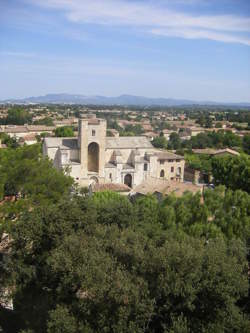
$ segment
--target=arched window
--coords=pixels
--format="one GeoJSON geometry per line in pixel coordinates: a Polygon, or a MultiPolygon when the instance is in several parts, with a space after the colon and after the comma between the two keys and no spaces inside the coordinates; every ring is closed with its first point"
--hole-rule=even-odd
{"type": "Polygon", "coordinates": [[[88,146],[88,171],[95,172],[99,172],[99,146],[97,143],[93,142],[88,146]]]}
{"type": "Polygon", "coordinates": [[[124,184],[125,184],[131,188],[132,188],[132,178],[131,174],[127,174],[124,178],[124,184]]]}
{"type": "Polygon", "coordinates": [[[164,170],[161,170],[160,173],[160,177],[164,178],[165,174],[164,170]]]}

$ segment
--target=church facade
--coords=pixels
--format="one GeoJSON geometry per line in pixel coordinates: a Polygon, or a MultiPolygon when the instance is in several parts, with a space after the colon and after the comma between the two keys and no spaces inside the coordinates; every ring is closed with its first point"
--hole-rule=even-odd
{"type": "Polygon", "coordinates": [[[43,154],[51,159],[55,167],[59,169],[67,169],[69,173],[80,186],[88,186],[92,183],[108,183],[125,184],[131,188],[137,186],[150,177],[170,180],[183,181],[185,161],[183,157],[172,153],[154,148],[148,139],[144,136],[132,137],[106,137],[106,120],[97,118],[93,115],[79,118],[78,133],[78,137],[70,138],[57,138],[53,137],[45,138],[43,146],[43,154]]]}

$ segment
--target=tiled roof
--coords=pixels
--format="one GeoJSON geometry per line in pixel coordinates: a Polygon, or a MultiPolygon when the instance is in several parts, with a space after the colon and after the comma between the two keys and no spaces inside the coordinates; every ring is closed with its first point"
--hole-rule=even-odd
{"type": "Polygon", "coordinates": [[[37,132],[41,132],[52,131],[56,128],[52,126],[34,125],[26,125],[24,126],[5,126],[5,128],[2,128],[1,131],[7,133],[20,133],[37,132]]]}
{"type": "Polygon", "coordinates": [[[177,196],[181,196],[187,191],[194,193],[196,193],[202,190],[202,188],[196,185],[189,183],[178,182],[169,180],[165,180],[151,177],[134,188],[131,192],[131,194],[139,193],[144,195],[148,194],[152,194],[157,192],[166,195],[173,193],[177,196]]]}
{"type": "Polygon", "coordinates": [[[2,130],[3,132],[8,133],[28,133],[28,129],[27,126],[14,126],[16,127],[12,126],[14,127],[6,127],[3,129],[2,130]]]}
{"type": "Polygon", "coordinates": [[[104,183],[102,184],[97,184],[91,185],[92,191],[95,192],[105,191],[110,190],[108,191],[123,192],[130,192],[131,189],[127,185],[118,183],[104,183]]]}
{"type": "Polygon", "coordinates": [[[193,152],[197,154],[203,154],[212,155],[229,154],[237,156],[240,155],[238,152],[229,148],[221,149],[214,149],[208,148],[206,149],[193,149],[193,152]]]}
{"type": "Polygon", "coordinates": [[[38,132],[42,131],[46,132],[47,131],[52,131],[56,128],[54,126],[50,126],[38,125],[29,125],[27,127],[29,132],[30,131],[40,131],[38,132]]]}
{"type": "Polygon", "coordinates": [[[167,160],[172,159],[183,160],[184,158],[183,156],[177,155],[171,152],[165,151],[159,151],[161,152],[156,152],[156,154],[155,154],[158,158],[158,160],[167,160]]]}
{"type": "Polygon", "coordinates": [[[34,134],[29,134],[25,136],[20,139],[21,140],[22,139],[24,141],[36,141],[36,135],[34,134]]]}
{"type": "Polygon", "coordinates": [[[106,140],[106,148],[111,149],[122,149],[131,148],[135,149],[138,148],[152,148],[152,146],[148,139],[147,138],[143,136],[136,137],[130,136],[132,137],[107,137],[106,140]]]}

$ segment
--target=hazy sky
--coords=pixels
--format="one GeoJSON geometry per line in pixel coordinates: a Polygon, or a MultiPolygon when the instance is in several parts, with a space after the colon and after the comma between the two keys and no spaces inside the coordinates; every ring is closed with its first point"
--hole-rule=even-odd
{"type": "Polygon", "coordinates": [[[41,95],[48,93],[69,93],[114,96],[121,94],[131,94],[152,97],[163,97],[232,102],[250,102],[250,0],[0,0],[0,99],[41,95]]]}

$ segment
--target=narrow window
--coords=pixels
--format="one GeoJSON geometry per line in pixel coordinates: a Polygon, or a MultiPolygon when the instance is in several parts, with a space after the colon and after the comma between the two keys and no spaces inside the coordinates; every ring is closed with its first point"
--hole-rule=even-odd
{"type": "Polygon", "coordinates": [[[161,165],[164,164],[164,160],[160,160],[160,163],[161,165]]]}
{"type": "Polygon", "coordinates": [[[144,165],[144,171],[147,171],[148,170],[148,166],[146,162],[144,165]]]}
{"type": "Polygon", "coordinates": [[[96,135],[96,131],[94,130],[92,130],[92,136],[95,136],[96,135]]]}
{"type": "Polygon", "coordinates": [[[171,170],[172,174],[174,171],[174,167],[172,165],[171,170]]]}
{"type": "Polygon", "coordinates": [[[161,176],[163,178],[165,174],[164,170],[161,170],[160,174],[160,178],[161,176]]]}
{"type": "Polygon", "coordinates": [[[110,172],[109,177],[112,181],[112,173],[111,174],[110,172]]]}

